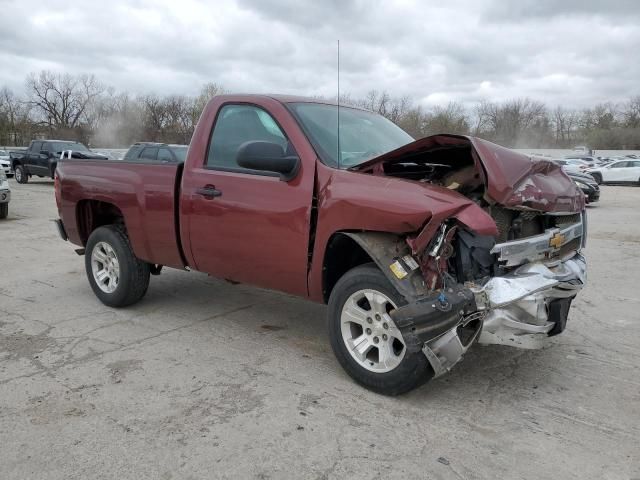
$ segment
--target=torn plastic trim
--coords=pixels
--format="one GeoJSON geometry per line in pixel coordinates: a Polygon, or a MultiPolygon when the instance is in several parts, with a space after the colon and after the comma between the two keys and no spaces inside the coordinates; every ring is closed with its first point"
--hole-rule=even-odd
{"type": "Polygon", "coordinates": [[[393,310],[390,315],[400,331],[405,342],[406,347],[409,352],[416,352],[421,350],[426,342],[431,341],[448,332],[457,328],[466,316],[473,314],[477,311],[474,293],[469,289],[455,282],[450,278],[450,286],[439,292],[434,292],[406,305],[393,310]]]}
{"type": "Polygon", "coordinates": [[[559,333],[564,329],[571,301],[586,283],[586,262],[583,256],[577,252],[572,258],[552,267],[546,266],[540,262],[524,265],[505,276],[492,278],[484,286],[471,288],[475,295],[476,305],[480,311],[486,311],[481,334],[477,343],[509,345],[527,349],[541,349],[547,342],[548,337],[559,333]]]}
{"type": "Polygon", "coordinates": [[[434,379],[448,372],[458,363],[462,360],[467,351],[481,333],[483,324],[481,312],[476,312],[463,320],[457,327],[450,330],[444,334],[424,344],[422,350],[430,364],[434,372],[434,379]],[[463,327],[469,330],[467,335],[461,338],[460,331],[463,327]]]}

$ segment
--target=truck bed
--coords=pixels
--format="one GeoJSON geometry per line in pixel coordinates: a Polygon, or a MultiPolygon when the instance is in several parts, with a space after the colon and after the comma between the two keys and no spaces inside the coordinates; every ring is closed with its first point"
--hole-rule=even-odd
{"type": "Polygon", "coordinates": [[[86,244],[87,236],[87,224],[93,222],[101,222],[101,218],[88,218],[83,213],[87,209],[83,209],[84,202],[105,202],[116,206],[121,212],[134,253],[139,258],[153,264],[160,264],[181,269],[185,266],[177,228],[177,197],[183,165],[179,164],[135,162],[104,160],[88,160],[68,159],[59,162],[57,170],[61,191],[58,201],[67,234],[70,240],[77,244],[86,244]]]}

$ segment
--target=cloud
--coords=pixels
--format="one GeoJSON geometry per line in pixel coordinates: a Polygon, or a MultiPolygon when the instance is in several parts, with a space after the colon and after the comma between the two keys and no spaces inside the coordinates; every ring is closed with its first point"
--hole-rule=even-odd
{"type": "Polygon", "coordinates": [[[566,0],[562,2],[540,1],[452,0],[440,7],[409,0],[371,1],[219,0],[215,2],[188,0],[113,0],[109,2],[0,0],[4,20],[0,35],[0,84],[21,91],[27,73],[43,69],[94,74],[115,89],[142,92],[195,94],[204,82],[215,81],[232,91],[291,93],[305,95],[336,95],[336,41],[341,40],[341,89],[357,98],[372,89],[385,90],[396,96],[408,96],[426,105],[456,100],[469,103],[485,98],[496,100],[526,96],[554,104],[579,106],[606,101],[621,101],[639,92],[640,63],[635,61],[640,45],[640,2],[629,0],[603,2],[566,0]]]}

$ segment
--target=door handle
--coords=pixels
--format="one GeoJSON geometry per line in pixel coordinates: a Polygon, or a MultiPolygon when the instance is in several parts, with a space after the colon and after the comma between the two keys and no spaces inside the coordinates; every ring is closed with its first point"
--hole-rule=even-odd
{"type": "Polygon", "coordinates": [[[206,198],[213,198],[218,197],[222,195],[222,192],[211,185],[207,185],[206,187],[200,188],[196,190],[196,193],[205,197],[206,198]]]}

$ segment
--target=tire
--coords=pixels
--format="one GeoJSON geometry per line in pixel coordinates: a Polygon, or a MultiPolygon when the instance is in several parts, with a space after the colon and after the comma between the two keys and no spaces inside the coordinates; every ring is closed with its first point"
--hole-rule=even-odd
{"type": "Polygon", "coordinates": [[[17,182],[17,183],[24,184],[28,183],[29,179],[29,177],[27,173],[25,168],[21,164],[17,164],[14,169],[14,177],[17,182]]]}
{"type": "Polygon", "coordinates": [[[331,346],[338,361],[344,369],[357,383],[374,392],[386,395],[401,395],[429,381],[433,376],[433,371],[422,351],[408,353],[399,332],[388,315],[393,306],[388,303],[382,308],[387,310],[376,319],[375,310],[380,311],[380,305],[373,307],[363,292],[376,292],[381,294],[397,307],[407,304],[405,300],[395,289],[380,270],[373,264],[366,264],[349,270],[337,283],[331,293],[328,305],[328,323],[331,346]],[[350,342],[356,338],[361,339],[365,334],[366,346],[366,357],[360,356],[360,360],[355,358],[357,349],[350,342]],[[379,346],[392,353],[386,357],[392,369],[380,363],[382,351],[379,346]],[[346,320],[356,318],[343,312],[354,309],[354,300],[358,321],[343,321],[343,313],[346,320]],[[388,338],[383,345],[383,336],[388,338]],[[364,311],[365,319],[360,318],[364,311]],[[386,331],[383,326],[389,326],[386,331]],[[389,335],[384,334],[385,330],[389,335]]]}
{"type": "Polygon", "coordinates": [[[598,185],[602,184],[602,176],[601,174],[596,172],[597,173],[591,173],[591,175],[594,179],[598,185]]]}
{"type": "Polygon", "coordinates": [[[8,215],[8,208],[9,204],[7,203],[4,203],[0,204],[0,219],[6,219],[8,215]]]}
{"type": "Polygon", "coordinates": [[[148,288],[150,277],[150,265],[135,257],[123,227],[114,225],[98,227],[91,234],[88,240],[85,251],[85,266],[88,279],[92,289],[100,301],[108,306],[118,308],[134,304],[144,296],[148,288]],[[106,278],[99,284],[98,279],[99,275],[106,278]]]}

